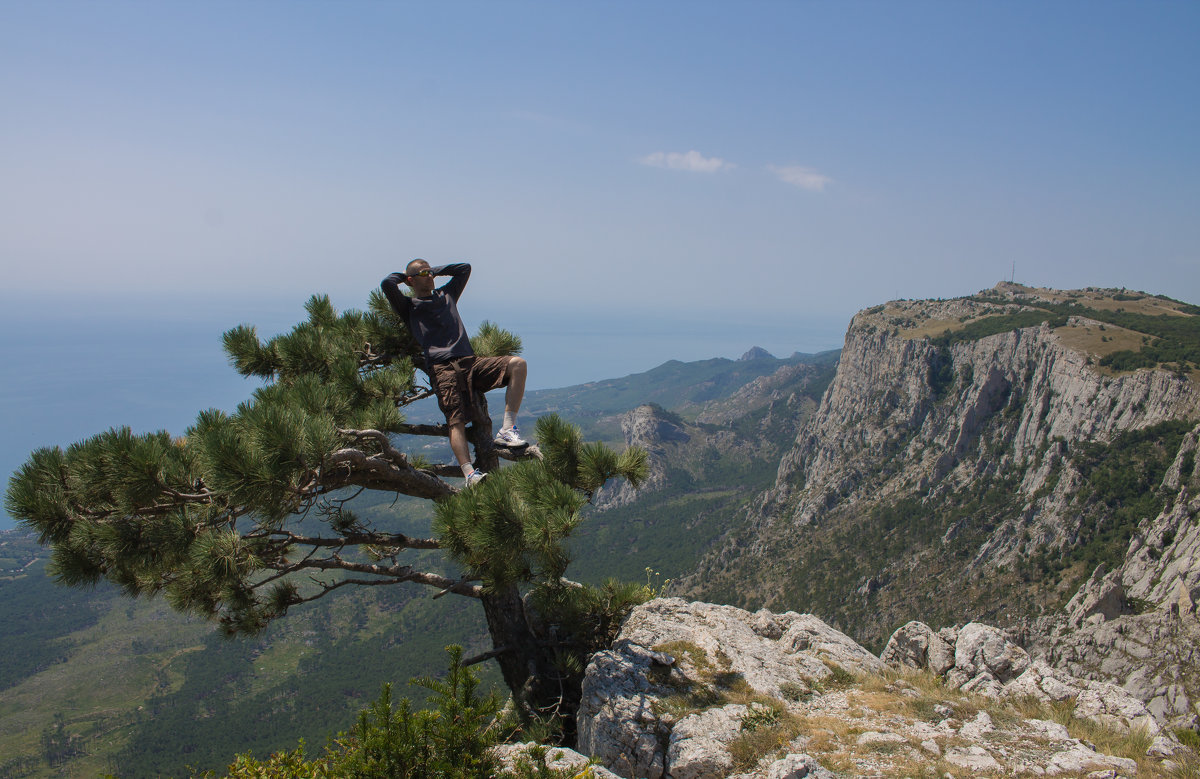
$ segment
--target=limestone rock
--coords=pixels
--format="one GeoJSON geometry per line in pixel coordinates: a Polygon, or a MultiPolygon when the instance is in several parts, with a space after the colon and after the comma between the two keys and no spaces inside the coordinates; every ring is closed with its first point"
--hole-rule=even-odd
{"type": "MultiPolygon", "coordinates": [[[[781,643],[793,652],[810,654],[823,661],[861,672],[881,672],[884,666],[881,660],[844,634],[832,628],[813,615],[801,615],[794,619],[780,639],[781,643]]],[[[833,672],[827,670],[820,679],[833,672]]]]}
{"type": "Polygon", "coordinates": [[[927,668],[937,675],[943,675],[954,666],[954,643],[948,641],[922,622],[911,621],[894,632],[880,658],[886,664],[898,667],[905,667],[921,669],[927,668]]]}
{"type": "MultiPolygon", "coordinates": [[[[611,649],[596,654],[588,665],[578,723],[578,748],[620,776],[642,779],[724,777],[731,779],[899,775],[915,766],[935,767],[939,762],[977,773],[1081,776],[1088,771],[1130,772],[1131,761],[1099,752],[1054,722],[1015,718],[1005,696],[1031,694],[1046,700],[1076,697],[1083,711],[1106,721],[1144,727],[1146,715],[1130,695],[1110,685],[1075,679],[1027,657],[997,629],[979,623],[937,633],[918,625],[906,625],[893,653],[898,664],[921,654],[899,648],[934,639],[955,647],[950,656],[962,660],[966,685],[985,676],[999,688],[993,713],[962,692],[943,687],[939,692],[884,673],[884,663],[813,615],[753,613],[732,607],[664,598],[634,608],[611,649]],[[745,765],[745,737],[760,728],[772,728],[765,742],[781,744],[780,753],[762,755],[755,765],[745,765]],[[837,774],[822,766],[822,760],[836,761],[837,774]],[[936,724],[927,719],[931,711],[941,718],[936,724]]],[[[1170,745],[1163,741],[1152,756],[1168,754],[1170,745]]]]}
{"type": "Polygon", "coordinates": [[[1002,771],[1003,767],[985,748],[977,746],[951,748],[946,751],[943,757],[945,761],[959,767],[975,771],[1002,771]]]}
{"type": "Polygon", "coordinates": [[[604,765],[624,777],[660,777],[664,775],[666,763],[665,744],[670,731],[668,722],[660,719],[651,704],[656,699],[651,690],[650,670],[654,663],[653,651],[624,640],[618,640],[611,651],[597,653],[589,662],[582,687],[582,700],[577,720],[579,748],[586,754],[599,758],[604,765]]]}
{"type": "Polygon", "coordinates": [[[1101,621],[1115,618],[1128,612],[1128,607],[1125,590],[1119,571],[1107,573],[1102,564],[1093,575],[1077,592],[1066,607],[1068,623],[1077,628],[1089,618],[1099,614],[1101,621]]]}
{"type": "MultiPolygon", "coordinates": [[[[1060,318],[1064,304],[1108,309],[1115,296],[1009,286],[954,300],[894,301],[859,312],[849,326],[836,375],[814,413],[800,428],[790,449],[782,456],[774,485],[749,504],[740,526],[681,583],[695,593],[727,591],[741,579],[752,582],[755,592],[772,593],[786,578],[789,567],[782,557],[803,546],[801,537],[876,532],[880,509],[944,511],[968,495],[990,500],[996,507],[958,520],[942,533],[947,540],[972,538],[972,549],[955,549],[964,562],[940,560],[939,581],[958,597],[972,582],[985,582],[1001,566],[1011,569],[1041,554],[1073,549],[1105,511],[1078,499],[1088,482],[1082,450],[1112,443],[1121,435],[1163,423],[1200,418],[1200,381],[1172,370],[1106,371],[1096,365],[1112,336],[1098,332],[1102,323],[1079,316],[1060,318]],[[994,316],[1045,317],[1045,323],[939,343],[937,336],[994,316]]],[[[1192,521],[1200,505],[1191,495],[1200,492],[1200,427],[1187,434],[1161,484],[1169,504],[1163,524],[1140,531],[1127,565],[1106,572],[1071,605],[1074,624],[1111,619],[1140,609],[1138,602],[1177,603],[1184,612],[1200,597],[1200,524],[1192,521]]],[[[841,600],[850,605],[830,616],[853,621],[856,637],[877,641],[913,614],[910,606],[928,584],[917,561],[938,555],[936,536],[914,541],[893,556],[865,555],[844,572],[836,594],[819,587],[824,609],[841,600]]],[[[1041,597],[1028,599],[1018,583],[998,577],[995,595],[979,595],[1006,625],[1031,615],[1041,597]]],[[[1170,305],[1146,298],[1135,306],[1165,314],[1170,305]]],[[[831,563],[812,562],[806,573],[819,577],[831,563]]]]}
{"type": "Polygon", "coordinates": [[[956,687],[963,687],[975,681],[979,677],[1002,684],[1020,675],[1031,663],[1027,652],[1006,638],[998,628],[978,623],[969,623],[960,630],[955,646],[954,665],[946,674],[948,683],[956,687]]]}
{"type": "Polygon", "coordinates": [[[678,721],[671,732],[668,749],[668,762],[672,779],[703,779],[728,776],[731,772],[734,760],[725,747],[740,734],[747,707],[740,704],[731,704],[689,715],[678,721]]]}
{"type": "MultiPolygon", "coordinates": [[[[971,623],[958,630],[954,651],[954,665],[944,673],[948,686],[990,697],[1027,697],[1049,702],[1075,699],[1075,715],[1128,731],[1141,728],[1154,735],[1162,729],[1149,708],[1130,691],[1110,683],[1076,677],[1052,667],[1042,660],[1031,660],[1027,652],[1008,639],[996,628],[978,623],[971,623]]],[[[918,664],[921,653],[911,648],[938,635],[921,623],[910,622],[898,630],[889,641],[884,655],[892,666],[934,669],[925,652],[925,665],[918,664]]],[[[972,722],[963,727],[975,730],[985,725],[972,722]]]]}
{"type": "Polygon", "coordinates": [[[835,779],[835,775],[830,771],[824,768],[814,759],[807,755],[790,754],[771,763],[766,772],[766,779],[835,779]]]}
{"type": "Polygon", "coordinates": [[[1190,497],[1189,486],[1198,480],[1196,455],[1200,425],[1188,433],[1163,485],[1180,491],[1172,506],[1158,516],[1145,519],[1131,539],[1125,561],[1111,573],[1100,566],[1069,603],[1063,618],[1039,626],[1032,636],[1032,650],[1044,656],[1051,665],[1079,678],[1116,683],[1143,703],[1160,726],[1193,728],[1200,724],[1200,667],[1195,660],[1200,651],[1200,622],[1193,602],[1200,593],[1200,523],[1193,520],[1200,512],[1200,499],[1190,497]],[[1124,608],[1116,609],[1119,594],[1124,600],[1124,608]]]}
{"type": "Polygon", "coordinates": [[[824,767],[814,758],[806,754],[788,754],[781,758],[770,762],[764,769],[750,773],[734,774],[727,779],[836,779],[836,775],[824,767]]]}
{"type": "MultiPolygon", "coordinates": [[[[639,447],[646,451],[649,469],[647,477],[636,490],[622,480],[616,485],[609,485],[600,489],[593,498],[593,503],[601,510],[627,505],[637,500],[638,496],[669,488],[668,467],[677,468],[687,463],[701,462],[716,453],[729,461],[764,456],[763,443],[748,439],[729,429],[714,429],[690,424],[677,415],[655,404],[644,404],[621,416],[620,423],[626,445],[639,447]]],[[[770,448],[772,455],[777,450],[770,448]]]]}
{"type": "MultiPolygon", "coordinates": [[[[581,772],[590,765],[589,759],[573,750],[561,747],[542,747],[533,741],[521,744],[503,744],[494,749],[506,769],[513,770],[520,760],[534,766],[541,764],[553,770],[569,769],[573,771],[581,772]],[[539,760],[534,756],[537,751],[543,751],[545,756],[539,760]]],[[[591,775],[595,779],[623,779],[618,775],[601,766],[595,765],[590,767],[591,775]]]]}

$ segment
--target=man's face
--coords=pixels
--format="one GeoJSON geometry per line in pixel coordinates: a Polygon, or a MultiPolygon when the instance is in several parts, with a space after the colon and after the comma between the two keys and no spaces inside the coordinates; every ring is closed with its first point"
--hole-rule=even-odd
{"type": "Polygon", "coordinates": [[[429,272],[430,268],[428,262],[421,260],[410,263],[406,270],[407,277],[406,281],[418,296],[428,295],[434,288],[434,276],[429,272]]]}

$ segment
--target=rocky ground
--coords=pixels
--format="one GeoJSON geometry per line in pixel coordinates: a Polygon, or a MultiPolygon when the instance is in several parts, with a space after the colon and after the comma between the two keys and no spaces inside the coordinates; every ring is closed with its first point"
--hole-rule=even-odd
{"type": "Polygon", "coordinates": [[[935,632],[918,622],[898,630],[880,659],[812,615],[782,614],[664,598],[635,609],[611,650],[595,655],[588,667],[579,719],[579,751],[597,757],[607,776],[688,779],[707,777],[769,778],[798,777],[986,776],[1135,777],[1200,775],[1195,755],[1159,725],[1143,703],[1118,686],[1072,677],[1032,657],[993,626],[974,624],[935,632]]]}

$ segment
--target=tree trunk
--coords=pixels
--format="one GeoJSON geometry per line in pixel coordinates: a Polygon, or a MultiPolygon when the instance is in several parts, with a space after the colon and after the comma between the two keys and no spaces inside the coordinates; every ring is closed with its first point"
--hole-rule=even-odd
{"type": "Polygon", "coordinates": [[[486,399],[482,392],[474,395],[474,407],[472,411],[472,423],[467,429],[468,440],[475,452],[474,466],[483,472],[491,472],[499,467],[499,459],[496,452],[493,437],[493,429],[486,399]]]}
{"type": "Polygon", "coordinates": [[[499,590],[483,594],[481,600],[495,650],[505,650],[496,656],[503,678],[513,695],[515,705],[522,719],[561,717],[565,737],[573,742],[575,709],[578,703],[579,691],[572,689],[572,681],[554,667],[551,643],[536,635],[525,610],[523,600],[516,586],[510,585],[499,590]]]}

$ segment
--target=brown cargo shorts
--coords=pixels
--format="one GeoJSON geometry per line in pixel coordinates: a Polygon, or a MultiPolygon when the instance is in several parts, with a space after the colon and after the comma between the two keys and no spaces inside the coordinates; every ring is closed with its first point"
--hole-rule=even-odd
{"type": "Polygon", "coordinates": [[[509,367],[511,357],[480,357],[468,356],[442,363],[432,364],[431,378],[439,407],[445,416],[448,424],[467,424],[472,421],[473,407],[472,399],[476,393],[482,393],[509,385],[509,367]]]}

